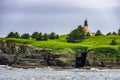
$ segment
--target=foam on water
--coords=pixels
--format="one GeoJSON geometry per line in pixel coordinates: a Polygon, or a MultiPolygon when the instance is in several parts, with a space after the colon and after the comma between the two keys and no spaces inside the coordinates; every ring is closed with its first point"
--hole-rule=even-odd
{"type": "Polygon", "coordinates": [[[116,70],[115,68],[114,70],[108,69],[104,70],[94,69],[89,70],[79,69],[60,69],[44,68],[28,69],[23,69],[13,68],[6,66],[2,65],[1,67],[0,65],[0,80],[120,80],[120,70],[118,69],[116,70]]]}

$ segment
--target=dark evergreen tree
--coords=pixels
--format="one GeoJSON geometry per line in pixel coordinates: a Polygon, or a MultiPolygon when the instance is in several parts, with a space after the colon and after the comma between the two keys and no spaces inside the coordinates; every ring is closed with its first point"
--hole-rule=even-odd
{"type": "Polygon", "coordinates": [[[117,35],[117,33],[115,32],[113,32],[112,35],[117,35]]]}
{"type": "Polygon", "coordinates": [[[48,36],[46,32],[44,35],[43,33],[43,40],[46,40],[47,41],[49,37],[48,36]]]}
{"type": "Polygon", "coordinates": [[[26,39],[30,39],[30,37],[29,33],[23,33],[25,34],[21,35],[21,38],[26,39]]]}
{"type": "Polygon", "coordinates": [[[20,38],[20,34],[17,32],[15,32],[14,35],[15,38],[20,38]]]}
{"type": "Polygon", "coordinates": [[[37,38],[37,37],[39,33],[38,32],[34,32],[31,37],[33,38],[37,38]]]}
{"type": "Polygon", "coordinates": [[[110,44],[111,45],[117,45],[117,43],[115,39],[113,39],[110,44]]]}
{"type": "Polygon", "coordinates": [[[40,41],[44,39],[43,38],[42,33],[39,33],[36,39],[36,40],[40,41]]]}
{"type": "Polygon", "coordinates": [[[56,35],[53,31],[51,34],[50,32],[49,38],[52,39],[56,39],[56,35]]]}
{"type": "Polygon", "coordinates": [[[113,33],[110,32],[105,35],[111,35],[113,33]]]}
{"type": "Polygon", "coordinates": [[[98,29],[95,35],[95,36],[99,36],[102,35],[102,32],[99,30],[98,29]]]}
{"type": "Polygon", "coordinates": [[[83,34],[85,34],[83,30],[83,28],[80,24],[80,26],[78,26],[78,28],[73,30],[73,31],[70,32],[70,34],[68,34],[67,41],[70,42],[75,42],[82,41],[83,40],[85,35],[83,34]]]}
{"type": "Polygon", "coordinates": [[[118,30],[118,35],[120,35],[120,27],[118,30]]]}
{"type": "Polygon", "coordinates": [[[14,38],[14,32],[10,32],[7,36],[6,38],[14,38]]]}
{"type": "Polygon", "coordinates": [[[59,39],[59,35],[56,35],[56,39],[59,39]]]}
{"type": "Polygon", "coordinates": [[[90,32],[88,32],[87,31],[86,36],[90,36],[90,32]]]}

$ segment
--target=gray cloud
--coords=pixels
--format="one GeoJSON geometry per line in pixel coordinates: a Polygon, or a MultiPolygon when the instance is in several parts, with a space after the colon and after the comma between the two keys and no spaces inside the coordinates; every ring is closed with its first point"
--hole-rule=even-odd
{"type": "MultiPolygon", "coordinates": [[[[69,3],[63,3],[64,1],[57,0],[59,1],[52,0],[49,4],[48,0],[42,1],[43,0],[34,0],[36,1],[38,1],[38,3],[34,2],[33,3],[28,0],[22,0],[18,1],[14,0],[5,0],[1,3],[3,4],[0,7],[0,31],[0,36],[4,36],[5,35],[11,31],[17,31],[21,33],[27,32],[31,33],[35,31],[44,32],[51,33],[49,32],[55,31],[56,33],[63,34],[68,33],[79,25],[83,25],[83,21],[87,18],[88,18],[90,30],[94,32],[95,31],[98,29],[102,30],[105,33],[111,31],[117,30],[119,27],[119,22],[120,12],[119,7],[117,8],[106,10],[97,9],[81,7],[79,6],[75,6],[70,3],[68,6],[69,3]],[[43,2],[40,3],[40,1],[41,1],[43,2]],[[105,29],[106,27],[107,29],[107,30],[105,29]],[[73,5],[71,6],[69,5],[73,5]]],[[[76,0],[74,1],[78,1],[80,0],[76,0]]],[[[35,1],[33,0],[31,0],[31,1],[35,1]]],[[[66,1],[70,2],[68,0],[66,1]]]]}

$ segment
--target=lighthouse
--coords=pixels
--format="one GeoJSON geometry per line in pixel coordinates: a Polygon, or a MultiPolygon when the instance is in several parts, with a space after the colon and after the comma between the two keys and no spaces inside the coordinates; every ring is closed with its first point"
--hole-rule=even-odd
{"type": "Polygon", "coordinates": [[[87,18],[84,22],[84,32],[87,33],[89,32],[88,25],[88,23],[87,18]]]}

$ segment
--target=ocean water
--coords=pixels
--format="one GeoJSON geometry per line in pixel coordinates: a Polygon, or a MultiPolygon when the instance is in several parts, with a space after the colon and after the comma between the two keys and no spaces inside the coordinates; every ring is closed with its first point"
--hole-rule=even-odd
{"type": "Polygon", "coordinates": [[[91,70],[79,69],[59,69],[47,68],[43,68],[27,69],[22,69],[21,67],[21,69],[9,67],[4,65],[1,65],[0,68],[0,80],[120,80],[120,70],[118,69],[107,69],[101,70],[93,68],[91,70]]]}

